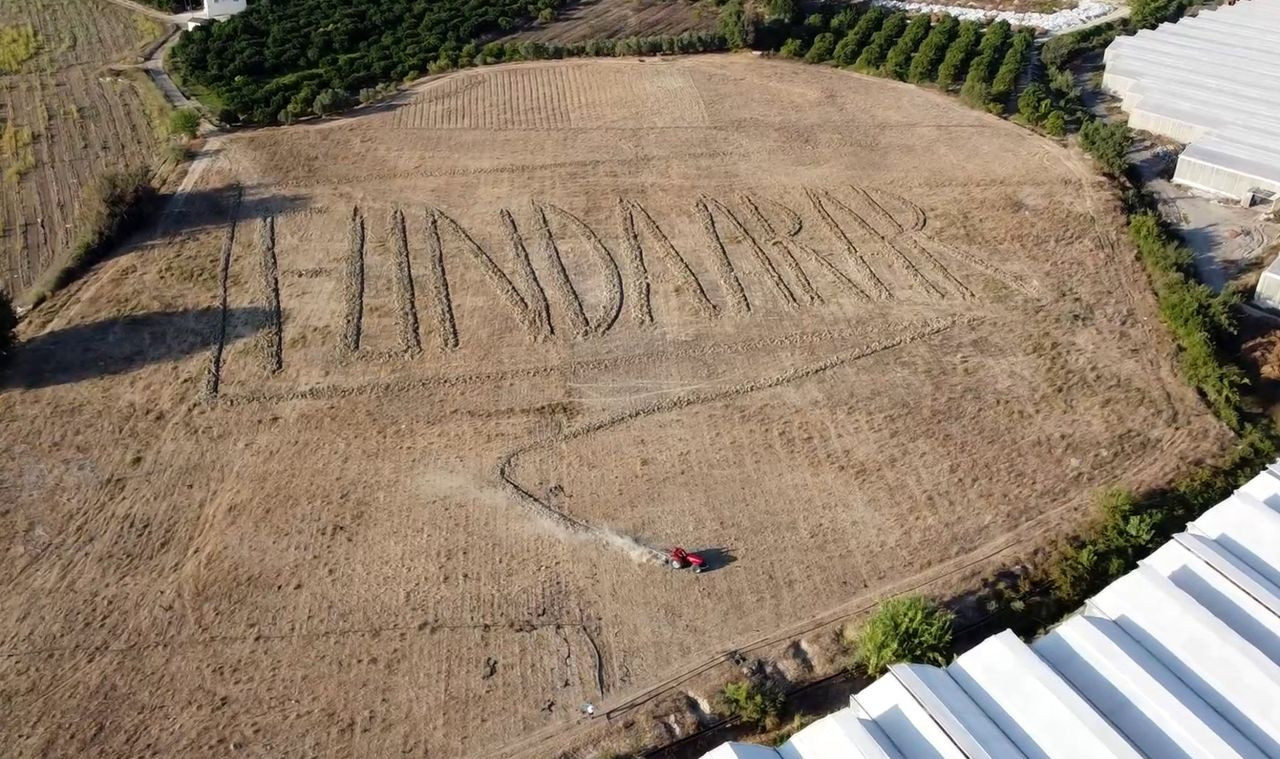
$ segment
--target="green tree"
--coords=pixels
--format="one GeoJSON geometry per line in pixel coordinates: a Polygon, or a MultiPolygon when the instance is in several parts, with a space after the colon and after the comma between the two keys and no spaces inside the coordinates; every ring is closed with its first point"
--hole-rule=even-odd
{"type": "Polygon", "coordinates": [[[874,6],[866,12],[849,32],[837,45],[832,57],[836,64],[842,66],[852,65],[858,58],[863,48],[879,29],[887,15],[881,7],[874,6]]]}
{"type": "Polygon", "coordinates": [[[859,55],[853,66],[861,71],[868,72],[877,71],[883,63],[890,49],[904,32],[908,22],[906,12],[897,12],[890,16],[859,55]]]}
{"type": "Polygon", "coordinates": [[[804,58],[805,63],[820,63],[825,62],[831,59],[835,45],[835,39],[833,33],[825,32],[816,36],[812,45],[804,58]]]}
{"type": "Polygon", "coordinates": [[[1082,126],[1080,132],[1081,145],[1107,173],[1117,177],[1123,174],[1128,165],[1126,156],[1132,140],[1131,132],[1124,123],[1109,124],[1097,119],[1089,119],[1082,126]]]}
{"type": "Polygon", "coordinates": [[[957,30],[959,23],[955,16],[945,15],[932,29],[913,57],[908,70],[907,80],[914,83],[933,81],[937,75],[937,70],[957,30]]]}
{"type": "Polygon", "coordinates": [[[856,640],[855,664],[870,676],[876,677],[884,673],[892,663],[905,662],[945,665],[951,647],[953,614],[919,595],[885,600],[863,625],[856,640]]]}
{"type": "Polygon", "coordinates": [[[920,14],[911,19],[902,35],[892,47],[885,59],[883,68],[886,75],[899,80],[906,79],[912,59],[917,49],[929,33],[931,26],[931,20],[928,14],[920,14]]]}
{"type": "Polygon", "coordinates": [[[1043,124],[1043,128],[1049,135],[1060,137],[1066,133],[1066,118],[1063,112],[1059,110],[1053,110],[1047,117],[1043,124]]]}
{"type": "Polygon", "coordinates": [[[171,134],[191,139],[197,135],[200,124],[200,115],[192,108],[183,108],[171,112],[169,120],[169,130],[171,134]]]}
{"type": "Polygon", "coordinates": [[[799,6],[796,0],[770,0],[768,7],[768,16],[772,18],[779,18],[789,21],[796,17],[799,12],[799,6]]]}
{"type": "Polygon", "coordinates": [[[797,38],[788,38],[784,43],[779,50],[780,57],[789,58],[799,58],[803,57],[805,50],[803,41],[797,38]]]}
{"type": "Polygon", "coordinates": [[[318,93],[313,102],[312,110],[316,115],[322,117],[342,110],[350,106],[350,98],[344,91],[328,88],[318,93]]]}
{"type": "Polygon", "coordinates": [[[939,67],[936,81],[942,88],[949,88],[959,81],[962,72],[966,71],[971,57],[977,46],[979,37],[979,25],[975,22],[968,21],[960,23],[958,34],[950,45],[939,67]]]}

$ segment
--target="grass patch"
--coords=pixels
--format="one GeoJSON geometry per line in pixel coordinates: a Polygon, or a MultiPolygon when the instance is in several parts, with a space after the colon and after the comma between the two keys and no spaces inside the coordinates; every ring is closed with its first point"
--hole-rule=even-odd
{"type": "Polygon", "coordinates": [[[7,183],[16,184],[23,176],[34,168],[36,162],[32,145],[34,137],[30,128],[16,125],[11,121],[5,123],[0,133],[0,164],[3,168],[4,178],[7,183]]]}
{"type": "Polygon", "coordinates": [[[27,297],[33,307],[46,299],[54,292],[70,283],[105,255],[113,245],[138,226],[148,203],[155,195],[149,172],[145,167],[127,170],[110,172],[99,178],[84,191],[81,214],[77,226],[81,230],[72,248],[63,255],[36,284],[27,297]]]}
{"type": "Polygon", "coordinates": [[[721,695],[727,712],[743,721],[768,730],[776,729],[780,724],[780,717],[785,700],[784,694],[772,683],[741,681],[726,685],[721,695]]]}
{"type": "Polygon", "coordinates": [[[27,24],[12,26],[0,26],[0,73],[17,73],[29,59],[35,56],[40,46],[40,40],[32,25],[27,24]]]}

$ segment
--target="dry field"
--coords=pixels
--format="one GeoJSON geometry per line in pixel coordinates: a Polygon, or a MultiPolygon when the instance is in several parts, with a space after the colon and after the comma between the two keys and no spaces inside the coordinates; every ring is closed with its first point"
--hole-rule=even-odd
{"type": "MultiPolygon", "coordinates": [[[[581,703],[615,705],[745,642],[788,632],[885,591],[946,575],[1010,543],[1037,542],[1081,517],[1096,486],[1153,483],[1221,448],[1225,434],[1177,378],[1141,272],[1119,241],[1117,208],[1080,159],[1051,143],[931,91],[829,69],[732,55],[684,59],[537,63],[459,72],[419,86],[403,102],[315,125],[249,132],[213,141],[160,229],[37,312],[0,399],[0,582],[0,754],[7,756],[370,756],[505,756],[529,732],[583,723],[581,703]],[[700,577],[653,564],[640,546],[674,544],[708,552],[716,564],[700,577]]],[[[823,642],[805,638],[791,648],[804,660],[823,642]]],[[[552,757],[550,744],[524,743],[526,756],[552,757]]]]}
{"type": "Polygon", "coordinates": [[[597,39],[617,39],[634,36],[677,35],[687,32],[714,32],[717,27],[719,8],[708,0],[574,0],[563,5],[552,23],[535,25],[505,39],[567,44],[597,39]]]}
{"type": "Polygon", "coordinates": [[[0,29],[32,29],[40,47],[14,74],[0,70],[0,130],[9,130],[14,138],[0,149],[0,250],[3,254],[0,287],[18,294],[33,283],[56,255],[69,248],[76,235],[75,225],[83,187],[105,170],[147,163],[154,158],[159,146],[155,123],[163,114],[163,101],[158,92],[142,89],[136,81],[108,75],[106,65],[136,58],[139,51],[162,33],[158,23],[102,0],[16,0],[0,4],[0,29]]]}

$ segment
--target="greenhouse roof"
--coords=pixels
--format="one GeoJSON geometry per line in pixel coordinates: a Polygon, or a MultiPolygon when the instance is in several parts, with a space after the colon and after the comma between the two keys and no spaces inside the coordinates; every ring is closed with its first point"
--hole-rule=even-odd
{"type": "Polygon", "coordinates": [[[1008,631],[991,637],[943,668],[912,664],[893,665],[885,675],[851,698],[849,707],[816,721],[776,749],[737,743],[724,744],[703,759],[797,759],[955,757],[1247,757],[1280,756],[1280,464],[1273,464],[1087,602],[1082,610],[1029,646],[1008,631]]]}

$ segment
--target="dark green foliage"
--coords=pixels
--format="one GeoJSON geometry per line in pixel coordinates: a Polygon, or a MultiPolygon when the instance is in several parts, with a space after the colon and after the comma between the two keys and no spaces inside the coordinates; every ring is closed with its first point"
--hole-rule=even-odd
{"type": "Polygon", "coordinates": [[[0,365],[6,360],[16,341],[15,330],[17,323],[17,317],[8,294],[0,289],[0,365]]]}
{"type": "Polygon", "coordinates": [[[1045,119],[1042,126],[1046,133],[1052,136],[1059,137],[1065,135],[1067,127],[1066,115],[1061,110],[1054,110],[1045,119]]]}
{"type": "Polygon", "coordinates": [[[991,83],[990,98],[998,102],[1005,102],[1011,95],[1016,85],[1018,76],[1022,71],[1026,63],[1034,41],[1034,33],[1028,29],[1023,29],[1015,33],[1004,55],[1002,62],[991,83]]]}
{"type": "Polygon", "coordinates": [[[984,107],[992,100],[991,83],[998,67],[1003,58],[1005,48],[1010,36],[1010,25],[1002,20],[991,24],[983,34],[976,55],[970,64],[964,84],[961,90],[961,98],[974,107],[984,107]]]}
{"type": "Polygon", "coordinates": [[[779,56],[786,58],[799,58],[803,57],[805,50],[804,43],[800,39],[794,38],[789,38],[784,43],[779,50],[779,56]]]}
{"type": "Polygon", "coordinates": [[[317,116],[326,116],[337,112],[349,107],[353,104],[353,99],[344,91],[328,88],[318,93],[313,100],[311,110],[317,116]]]}
{"type": "Polygon", "coordinates": [[[770,0],[768,7],[770,17],[779,18],[789,21],[796,17],[799,12],[799,5],[796,0],[770,0]]]}
{"type": "Polygon", "coordinates": [[[816,36],[812,45],[804,57],[804,61],[808,63],[822,63],[831,59],[835,45],[835,38],[833,34],[829,32],[823,32],[816,36]]]}
{"type": "Polygon", "coordinates": [[[881,27],[887,15],[881,7],[875,6],[866,12],[844,38],[837,45],[833,55],[834,61],[837,65],[845,66],[852,65],[858,58],[862,50],[881,27]]]}
{"type": "Polygon", "coordinates": [[[855,664],[870,677],[877,677],[885,672],[890,665],[901,662],[922,663],[940,666],[945,665],[951,648],[953,615],[925,598],[917,596],[890,599],[882,602],[862,627],[855,642],[855,664]]]}
{"type": "Polygon", "coordinates": [[[904,32],[908,23],[906,12],[897,12],[888,17],[878,32],[874,35],[855,61],[854,65],[859,71],[870,72],[878,71],[890,50],[904,32]]]}
{"type": "Polygon", "coordinates": [[[1132,138],[1130,131],[1124,123],[1109,124],[1098,119],[1089,119],[1083,125],[1080,131],[1081,146],[1092,156],[1101,168],[1114,177],[1121,177],[1128,165],[1126,157],[1132,138]]]}
{"type": "Polygon", "coordinates": [[[858,11],[854,9],[860,6],[850,6],[845,8],[833,16],[829,24],[829,30],[839,37],[843,37],[853,26],[856,22],[858,18],[858,11]]]}
{"type": "Polygon", "coordinates": [[[1035,82],[1023,89],[1018,98],[1018,112],[1023,121],[1030,125],[1035,126],[1041,125],[1048,117],[1052,109],[1053,104],[1050,98],[1048,89],[1041,83],[1035,82]]]}
{"type": "Polygon", "coordinates": [[[937,78],[937,83],[944,88],[948,88],[954,85],[959,79],[962,73],[966,71],[970,60],[978,44],[980,28],[976,22],[967,21],[960,23],[958,33],[948,49],[939,67],[937,78]]]}
{"type": "Polygon", "coordinates": [[[813,33],[817,32],[824,29],[829,25],[824,15],[820,13],[814,13],[805,18],[804,26],[813,33]]]}
{"type": "Polygon", "coordinates": [[[954,16],[944,15],[940,21],[934,26],[917,51],[911,62],[906,80],[915,83],[933,81],[936,77],[938,68],[951,42],[955,36],[959,23],[954,16]]]}
{"type": "Polygon", "coordinates": [[[476,40],[513,30],[522,22],[555,5],[554,0],[391,0],[257,0],[246,11],[221,22],[196,28],[182,36],[170,54],[170,63],[183,79],[211,90],[239,120],[269,123],[286,107],[296,115],[310,110],[317,95],[328,89],[352,94],[363,88],[400,80],[435,66],[469,65],[474,62],[476,40]]]}
{"type": "Polygon", "coordinates": [[[1141,29],[1153,28],[1163,22],[1176,20],[1182,16],[1188,8],[1195,4],[1195,0],[1133,0],[1129,4],[1131,12],[1129,19],[1130,28],[1141,29]]]}
{"type": "Polygon", "coordinates": [[[718,22],[720,34],[724,37],[730,49],[741,49],[750,45],[754,38],[754,25],[750,16],[744,9],[741,0],[731,0],[722,7],[718,22]]]}
{"type": "Polygon", "coordinates": [[[739,718],[745,722],[769,729],[775,729],[778,725],[785,697],[775,686],[767,682],[756,683],[743,681],[729,684],[725,686],[722,694],[726,709],[730,714],[739,718]]]}
{"type": "Polygon", "coordinates": [[[1061,69],[1071,60],[1084,53],[1105,48],[1122,30],[1116,23],[1095,26],[1074,32],[1050,38],[1041,48],[1041,60],[1050,68],[1061,69]]]}
{"type": "Polygon", "coordinates": [[[887,76],[900,80],[906,79],[913,56],[931,30],[931,18],[926,14],[920,14],[911,19],[902,35],[890,50],[884,61],[883,70],[887,76]]]}

